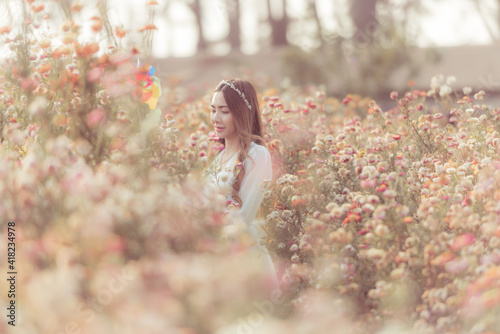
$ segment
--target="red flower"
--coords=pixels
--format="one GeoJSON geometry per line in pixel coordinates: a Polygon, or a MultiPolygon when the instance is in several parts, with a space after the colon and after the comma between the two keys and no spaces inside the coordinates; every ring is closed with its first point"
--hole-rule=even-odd
{"type": "Polygon", "coordinates": [[[62,56],[69,55],[71,52],[70,48],[66,47],[59,47],[52,52],[52,57],[58,59],[62,57],[62,56]]]}
{"type": "Polygon", "coordinates": [[[384,192],[387,188],[388,190],[388,186],[385,182],[383,183],[378,187],[377,187],[376,191],[379,192],[384,192]]]}
{"type": "Polygon", "coordinates": [[[302,205],[306,204],[306,200],[301,198],[297,199],[294,199],[292,202],[292,206],[296,207],[300,206],[304,206],[302,205]]]}
{"type": "Polygon", "coordinates": [[[357,222],[361,221],[362,217],[358,214],[351,212],[349,212],[344,220],[342,224],[345,225],[351,222],[357,222]]]}
{"type": "Polygon", "coordinates": [[[348,95],[343,99],[342,104],[346,105],[348,103],[352,100],[352,96],[350,95],[348,95]]]}
{"type": "Polygon", "coordinates": [[[472,192],[470,193],[464,198],[462,202],[462,206],[471,206],[473,201],[472,200],[471,198],[472,192]]]}
{"type": "Polygon", "coordinates": [[[70,9],[71,11],[76,12],[80,12],[83,8],[82,4],[78,2],[74,4],[70,7],[70,9]]]}
{"type": "Polygon", "coordinates": [[[99,45],[96,43],[89,43],[91,44],[81,45],[77,46],[75,49],[76,52],[79,57],[87,57],[94,54],[95,53],[99,50],[99,45]]]}
{"type": "Polygon", "coordinates": [[[127,32],[123,29],[118,27],[115,27],[115,33],[118,38],[122,38],[125,37],[126,33],[127,32]]]}
{"type": "Polygon", "coordinates": [[[151,24],[147,24],[147,25],[137,30],[140,32],[142,32],[148,30],[155,30],[158,28],[155,25],[151,24]]]}
{"type": "Polygon", "coordinates": [[[94,21],[94,23],[91,28],[95,32],[99,32],[102,28],[103,24],[101,19],[99,17],[95,16],[90,19],[94,21]]]}
{"type": "Polygon", "coordinates": [[[37,13],[42,11],[45,7],[45,5],[43,4],[42,4],[35,6],[36,5],[31,5],[31,10],[32,8],[33,12],[37,13]]]}
{"type": "Polygon", "coordinates": [[[408,216],[404,218],[403,221],[405,224],[409,224],[413,222],[413,218],[410,216],[408,216]]]}

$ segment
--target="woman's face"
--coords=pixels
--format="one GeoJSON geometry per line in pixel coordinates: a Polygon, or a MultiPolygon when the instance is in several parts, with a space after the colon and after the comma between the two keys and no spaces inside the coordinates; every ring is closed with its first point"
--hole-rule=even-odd
{"type": "Polygon", "coordinates": [[[232,112],[227,105],[222,92],[215,92],[212,99],[211,108],[211,121],[215,128],[216,133],[219,138],[223,138],[227,140],[231,140],[237,138],[237,133],[236,126],[234,121],[232,112]]]}

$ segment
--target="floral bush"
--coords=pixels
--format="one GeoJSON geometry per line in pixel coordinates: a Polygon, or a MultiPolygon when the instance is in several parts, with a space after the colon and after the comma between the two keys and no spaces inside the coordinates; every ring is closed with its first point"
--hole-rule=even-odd
{"type": "MultiPolygon", "coordinates": [[[[260,75],[247,74],[259,89],[267,146],[273,158],[274,179],[261,208],[268,236],[263,240],[275,260],[283,290],[277,293],[251,250],[252,238],[231,214],[227,214],[224,194],[207,186],[200,174],[222,148],[213,134],[209,119],[210,89],[201,96],[191,93],[169,78],[162,79],[163,93],[157,109],[151,111],[143,100],[139,80],[145,69],[135,67],[139,49],[104,48],[101,43],[78,43],[78,23],[64,22],[60,44],[41,37],[34,24],[44,16],[42,5],[32,1],[24,33],[13,37],[8,26],[0,29],[13,54],[4,62],[0,73],[1,137],[0,160],[0,218],[16,222],[19,326],[23,333],[306,333],[317,332],[360,333],[500,333],[500,204],[500,108],[488,105],[485,92],[459,88],[454,77],[435,76],[428,92],[410,87],[391,93],[392,106],[382,108],[376,101],[351,94],[340,100],[321,91],[291,87],[275,89],[260,75]]],[[[90,21],[96,34],[110,24],[104,16],[90,21]]],[[[127,35],[124,28],[115,27],[113,37],[119,40],[127,35]]],[[[1,333],[19,330],[0,321],[1,333]]],[[[155,25],[150,24],[142,29],[147,41],[155,25]]],[[[0,243],[1,253],[7,253],[6,243],[0,243]]],[[[1,293],[0,301],[6,306],[6,294],[1,293]]],[[[78,13],[79,6],[67,9],[78,13]]],[[[5,279],[0,288],[7,291],[5,279]]]]}
{"type": "MultiPolygon", "coordinates": [[[[323,93],[287,110],[279,100],[266,103],[265,112],[270,115],[269,142],[282,154],[285,173],[276,180],[274,190],[267,192],[269,247],[289,265],[282,282],[293,291],[315,290],[332,293],[351,302],[355,318],[377,329],[390,319],[412,323],[412,330],[419,332],[483,332],[499,330],[499,323],[495,315],[499,310],[498,277],[499,252],[498,159],[500,139],[498,125],[500,110],[484,104],[485,92],[472,93],[470,88],[456,90],[454,77],[437,76],[432,79],[430,91],[408,90],[400,97],[397,91],[390,94],[394,102],[392,109],[384,110],[374,101],[348,95],[342,102],[324,98],[323,93]],[[299,138],[308,142],[305,147],[292,139],[299,138]]],[[[294,302],[302,302],[299,296],[294,302]]]]}

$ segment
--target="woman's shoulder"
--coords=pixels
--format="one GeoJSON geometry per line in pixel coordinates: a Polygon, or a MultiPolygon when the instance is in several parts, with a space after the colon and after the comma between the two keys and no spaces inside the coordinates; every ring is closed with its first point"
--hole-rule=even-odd
{"type": "Polygon", "coordinates": [[[252,141],[249,148],[248,153],[249,156],[254,157],[266,155],[270,155],[269,151],[266,146],[261,145],[256,143],[253,141],[252,141]]]}

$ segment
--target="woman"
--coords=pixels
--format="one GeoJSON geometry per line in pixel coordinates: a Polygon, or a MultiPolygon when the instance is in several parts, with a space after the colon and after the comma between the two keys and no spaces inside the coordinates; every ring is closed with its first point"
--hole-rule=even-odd
{"type": "Polygon", "coordinates": [[[260,256],[266,264],[276,287],[279,286],[273,263],[266,247],[260,244],[260,239],[266,234],[259,225],[261,221],[255,219],[269,181],[272,179],[272,166],[270,153],[264,145],[262,134],[262,124],[260,110],[255,89],[250,82],[243,80],[224,80],[219,83],[214,92],[211,104],[211,120],[220,142],[224,144],[224,148],[210,165],[205,172],[217,186],[226,190],[226,200],[237,208],[236,214],[241,216],[249,231],[255,239],[254,250],[258,251],[260,256]]]}

